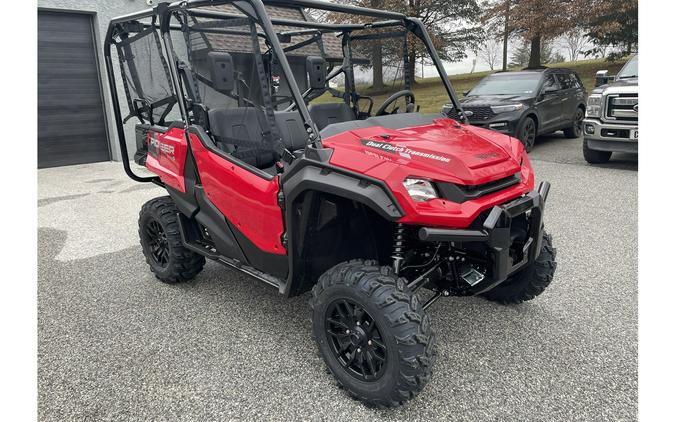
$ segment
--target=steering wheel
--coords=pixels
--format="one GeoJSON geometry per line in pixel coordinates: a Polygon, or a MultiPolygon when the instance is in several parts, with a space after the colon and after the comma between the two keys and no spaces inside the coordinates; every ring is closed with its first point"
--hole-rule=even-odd
{"type": "Polygon", "coordinates": [[[393,114],[398,110],[398,106],[390,113],[385,112],[386,109],[399,98],[404,97],[408,97],[410,100],[410,104],[415,104],[415,97],[414,93],[410,90],[402,90],[395,93],[385,100],[375,113],[376,116],[381,116],[387,114],[393,114]]]}

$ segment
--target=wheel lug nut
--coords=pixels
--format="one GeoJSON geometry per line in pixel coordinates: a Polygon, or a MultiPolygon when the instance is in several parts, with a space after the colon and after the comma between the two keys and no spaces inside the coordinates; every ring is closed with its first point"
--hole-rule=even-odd
{"type": "Polygon", "coordinates": [[[370,340],[369,339],[367,343],[369,346],[372,345],[372,341],[370,340]]]}
{"type": "Polygon", "coordinates": [[[357,351],[357,353],[360,353],[361,352],[361,348],[358,348],[357,351]]]}
{"type": "Polygon", "coordinates": [[[348,328],[346,331],[346,334],[350,334],[350,330],[348,328]]]}
{"type": "Polygon", "coordinates": [[[358,326],[360,326],[360,322],[357,321],[356,324],[358,326]]]}

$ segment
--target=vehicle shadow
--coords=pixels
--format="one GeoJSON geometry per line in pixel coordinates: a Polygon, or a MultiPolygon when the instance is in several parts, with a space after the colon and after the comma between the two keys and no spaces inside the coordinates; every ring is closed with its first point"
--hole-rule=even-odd
{"type": "MultiPolygon", "coordinates": [[[[38,232],[38,286],[39,394],[41,415],[65,412],[62,419],[75,419],[87,412],[86,407],[59,408],[58,403],[66,399],[62,391],[82,391],[70,398],[72,403],[87,403],[112,414],[123,411],[132,403],[154,403],[138,418],[151,419],[181,398],[169,393],[159,399],[150,392],[164,385],[175,385],[177,390],[194,391],[203,399],[218,397],[222,406],[240,414],[266,410],[260,405],[279,391],[294,391],[287,399],[295,405],[302,419],[310,419],[317,409],[330,409],[337,401],[350,412],[365,412],[375,419],[409,417],[413,420],[418,412],[428,412],[444,399],[448,390],[458,391],[474,377],[484,376],[472,370],[458,374],[456,368],[479,368],[487,362],[492,368],[500,361],[510,363],[515,358],[502,352],[514,348],[514,341],[535,347],[542,339],[513,332],[513,326],[531,333],[556,320],[541,303],[508,308],[477,298],[453,298],[440,301],[429,310],[436,334],[438,356],[434,379],[417,398],[402,408],[393,410],[376,410],[350,399],[326,371],[312,338],[306,294],[289,300],[279,295],[276,290],[209,260],[203,271],[190,283],[167,285],[156,280],[147,267],[138,246],[79,260],[60,261],[55,258],[68,236],[65,231],[41,228],[38,232]],[[312,397],[313,405],[303,407],[303,397],[312,397]],[[100,391],[96,398],[86,397],[86,391],[100,391]],[[222,391],[231,391],[233,398],[221,397],[222,391]],[[242,360],[242,356],[256,356],[253,361],[242,360]],[[59,376],[64,371],[73,375],[66,378],[59,376]]],[[[199,407],[200,399],[186,405],[183,416],[213,420],[221,409],[199,407]]]]}

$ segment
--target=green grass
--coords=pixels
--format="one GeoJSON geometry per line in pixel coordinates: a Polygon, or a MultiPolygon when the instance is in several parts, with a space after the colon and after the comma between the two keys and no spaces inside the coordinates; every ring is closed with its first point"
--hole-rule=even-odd
{"type": "MultiPolygon", "coordinates": [[[[447,103],[449,99],[439,77],[432,78],[417,78],[413,86],[416,97],[416,102],[422,112],[439,112],[443,104],[447,103]]],[[[594,85],[595,74],[598,70],[607,69],[610,75],[615,75],[627,60],[622,60],[610,62],[601,59],[567,62],[552,64],[548,67],[555,68],[564,67],[577,71],[586,89],[590,92],[594,85]]],[[[471,89],[484,77],[490,75],[493,71],[480,72],[452,75],[448,75],[458,98],[463,97],[462,93],[471,89]]],[[[339,101],[328,94],[323,95],[312,102],[314,103],[339,101]]],[[[373,95],[375,105],[373,111],[385,100],[388,95],[373,95]]],[[[357,92],[367,96],[369,89],[364,86],[357,86],[357,92]]]]}

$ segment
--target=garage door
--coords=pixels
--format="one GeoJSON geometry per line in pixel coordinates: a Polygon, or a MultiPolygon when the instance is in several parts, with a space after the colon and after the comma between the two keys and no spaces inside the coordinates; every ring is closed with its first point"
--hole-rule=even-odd
{"type": "Polygon", "coordinates": [[[110,160],[93,33],[92,17],[85,14],[46,12],[40,11],[38,15],[38,168],[104,161],[110,160]]]}

